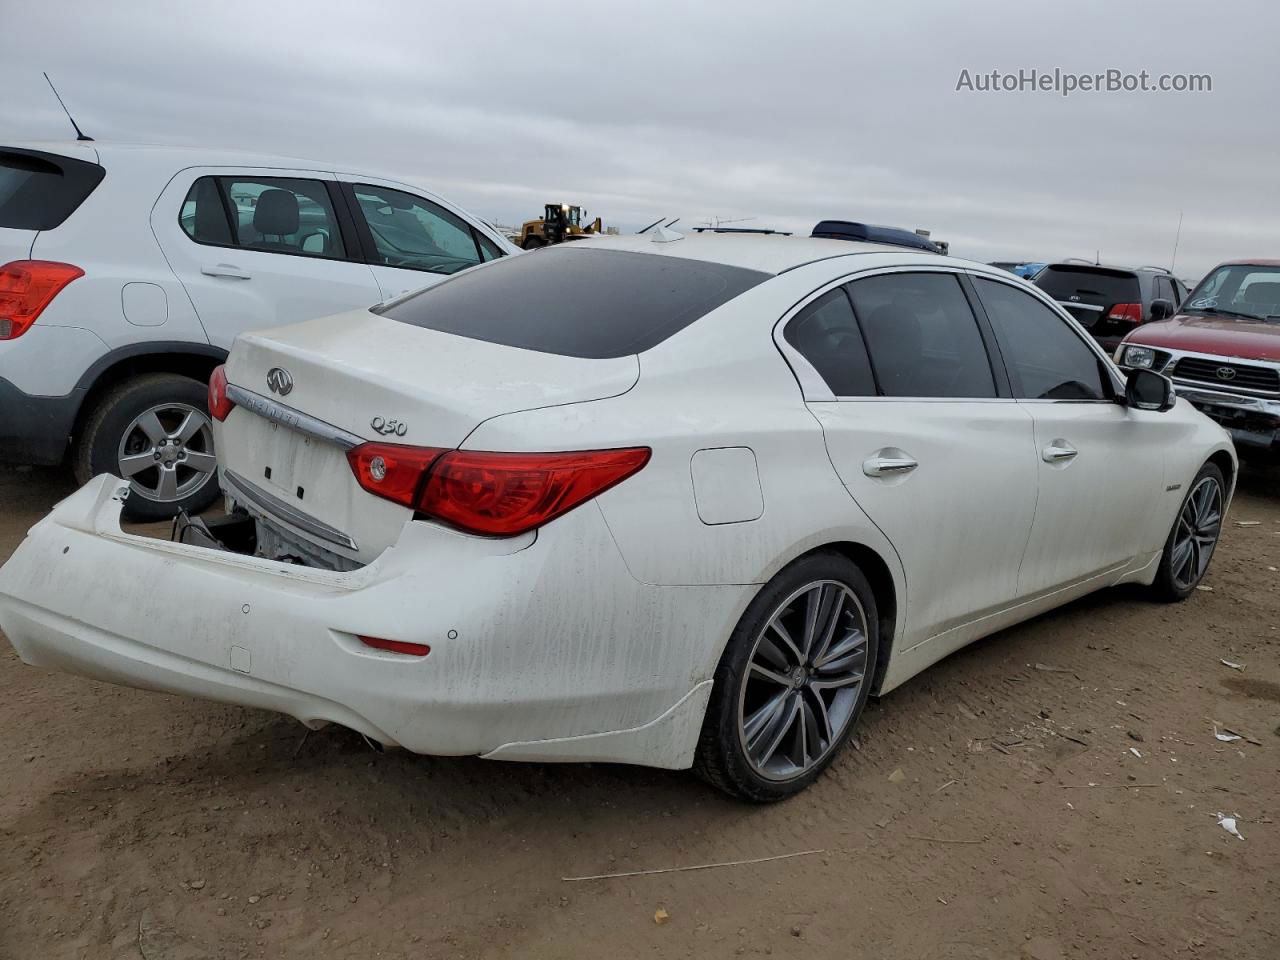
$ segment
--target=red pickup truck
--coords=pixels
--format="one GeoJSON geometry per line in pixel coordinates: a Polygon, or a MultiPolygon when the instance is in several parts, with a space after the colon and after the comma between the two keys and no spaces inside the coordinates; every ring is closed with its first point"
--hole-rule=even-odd
{"type": "Polygon", "coordinates": [[[1114,360],[1124,368],[1149,368],[1172,378],[1177,393],[1228,429],[1241,453],[1253,452],[1280,456],[1280,260],[1242,260],[1220,264],[1203,279],[1172,318],[1140,326],[1129,333],[1117,348],[1114,360]]]}

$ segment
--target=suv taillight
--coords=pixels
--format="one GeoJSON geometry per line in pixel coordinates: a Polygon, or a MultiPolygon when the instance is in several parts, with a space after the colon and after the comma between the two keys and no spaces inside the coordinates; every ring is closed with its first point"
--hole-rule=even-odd
{"type": "Polygon", "coordinates": [[[75,279],[84,275],[84,271],[72,264],[38,260],[20,260],[10,262],[0,267],[0,340],[13,340],[26,332],[60,290],[75,279]]]}
{"type": "Polygon", "coordinates": [[[218,365],[211,373],[208,386],[208,407],[210,415],[220,422],[224,421],[234,407],[234,403],[229,399],[227,390],[228,381],[224,365],[218,365]]]}
{"type": "Polygon", "coordinates": [[[1143,323],[1143,312],[1142,305],[1138,303],[1122,303],[1113,305],[1107,315],[1108,319],[1117,320],[1138,324],[1143,323]]]}
{"type": "Polygon", "coordinates": [[[602,450],[542,453],[515,453],[451,450],[369,442],[349,450],[347,456],[359,484],[371,493],[410,507],[420,513],[469,532],[489,536],[512,536],[540,527],[633,475],[646,465],[652,453],[648,447],[602,450]]]}

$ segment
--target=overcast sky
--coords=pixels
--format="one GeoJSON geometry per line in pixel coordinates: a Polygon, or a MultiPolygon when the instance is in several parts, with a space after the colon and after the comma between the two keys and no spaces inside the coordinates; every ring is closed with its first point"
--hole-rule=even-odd
{"type": "Polygon", "coordinates": [[[1169,264],[1180,212],[1185,212],[1176,272],[1194,280],[1220,259],[1280,254],[1280,123],[1275,122],[1280,93],[1280,5],[1273,2],[995,2],[645,2],[295,2],[10,2],[5,4],[0,131],[8,139],[65,137],[69,129],[39,73],[48,69],[83,129],[96,138],[235,147],[304,156],[412,178],[488,218],[511,224],[536,214],[546,200],[576,202],[629,230],[666,214],[689,226],[713,217],[807,232],[817,219],[833,217],[932,229],[957,255],[986,260],[1085,257],[1132,264],[1169,264]],[[1107,70],[1212,74],[1212,93],[957,93],[960,74],[1056,68],[1081,74],[1107,70]]]}

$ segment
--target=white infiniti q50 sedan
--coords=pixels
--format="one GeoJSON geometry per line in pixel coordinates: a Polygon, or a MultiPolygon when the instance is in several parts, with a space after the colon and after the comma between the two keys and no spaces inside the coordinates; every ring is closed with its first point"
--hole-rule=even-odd
{"type": "Polygon", "coordinates": [[[416,752],[532,761],[595,760],[696,769],[718,787],[753,801],[781,799],[813,782],[847,740],[869,695],[882,695],[962,645],[1106,586],[1138,581],[1168,601],[1186,598],[1206,573],[1238,469],[1228,437],[1151,371],[1121,372],[1054,302],[1007,273],[980,264],[887,246],[755,234],[660,235],[589,240],[479,267],[379,307],[241,336],[210,384],[222,487],[233,517],[199,545],[151,540],[120,531],[123,481],[100,475],[39,522],[0,573],[0,625],[25,661],[105,680],[282,711],[313,727],[331,721],[416,752]]]}

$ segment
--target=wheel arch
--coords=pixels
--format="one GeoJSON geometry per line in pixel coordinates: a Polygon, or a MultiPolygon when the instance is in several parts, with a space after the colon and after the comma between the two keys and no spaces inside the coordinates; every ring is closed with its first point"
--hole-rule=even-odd
{"type": "Polygon", "coordinates": [[[1225,449],[1218,449],[1208,457],[1207,462],[1217,466],[1222,473],[1226,482],[1228,499],[1233,493],[1236,479],[1236,463],[1230,452],[1225,449]]]}
{"type": "Polygon", "coordinates": [[[161,341],[127,346],[109,352],[85,372],[77,386],[84,395],[73,424],[72,437],[77,441],[82,434],[85,423],[103,396],[114,387],[136,376],[152,373],[172,373],[205,382],[214,368],[227,359],[228,351],[214,345],[176,341],[161,341]]]}

